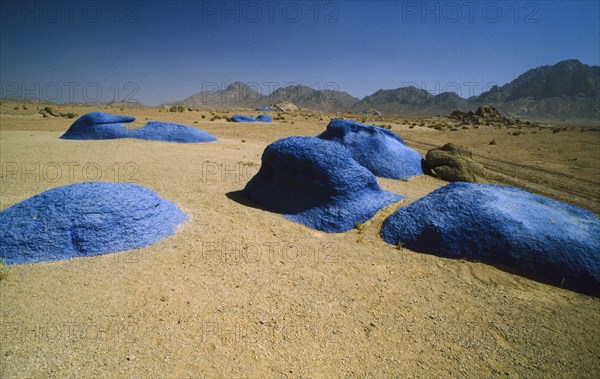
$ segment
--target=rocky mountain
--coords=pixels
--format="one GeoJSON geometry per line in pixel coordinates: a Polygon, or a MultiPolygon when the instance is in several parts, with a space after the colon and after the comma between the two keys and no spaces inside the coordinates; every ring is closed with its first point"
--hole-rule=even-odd
{"type": "Polygon", "coordinates": [[[492,105],[502,112],[517,117],[540,119],[577,119],[600,120],[600,66],[588,66],[577,60],[566,60],[551,66],[543,66],[528,71],[509,83],[502,86],[496,86],[478,96],[465,99],[454,93],[442,93],[435,96],[424,90],[413,87],[404,87],[393,90],[380,90],[352,106],[352,111],[359,112],[365,109],[374,108],[389,114],[403,114],[424,115],[447,114],[453,110],[473,110],[482,105],[492,105]]]}
{"type": "Polygon", "coordinates": [[[564,60],[553,66],[543,66],[527,71],[511,82],[501,87],[496,86],[479,96],[478,101],[493,101],[508,102],[526,98],[537,100],[559,97],[597,96],[600,90],[600,66],[587,66],[577,60],[564,60]]]}
{"type": "Polygon", "coordinates": [[[370,109],[376,109],[385,114],[429,115],[449,114],[454,110],[468,111],[477,109],[481,105],[492,105],[502,112],[515,117],[538,119],[573,119],[600,120],[600,66],[588,66],[577,60],[565,60],[554,65],[537,67],[526,72],[504,86],[496,86],[478,96],[465,99],[452,92],[447,92],[435,95],[424,90],[411,86],[394,89],[380,90],[360,100],[344,92],[332,90],[316,90],[307,86],[297,85],[280,88],[269,94],[261,94],[246,84],[239,82],[229,85],[226,89],[212,92],[200,92],[180,102],[174,103],[192,108],[255,108],[268,106],[280,101],[292,102],[300,108],[326,112],[347,111],[360,113],[370,109]]]}
{"type": "Polygon", "coordinates": [[[241,82],[236,82],[231,84],[223,90],[199,92],[181,101],[173,103],[172,105],[180,105],[191,108],[252,108],[256,106],[261,106],[261,100],[263,96],[251,87],[241,82]]]}
{"type": "Polygon", "coordinates": [[[444,114],[456,109],[464,110],[470,106],[469,102],[452,92],[442,93],[434,96],[425,90],[417,88],[413,86],[403,87],[393,90],[380,90],[373,94],[364,98],[352,106],[351,110],[358,113],[370,108],[375,108],[385,114],[422,114],[426,115],[431,114],[444,114]]]}
{"type": "Polygon", "coordinates": [[[564,60],[552,66],[543,66],[527,71],[511,82],[500,87],[496,86],[472,100],[476,104],[493,104],[501,111],[523,117],[577,119],[590,119],[600,120],[600,66],[588,66],[577,60],[564,60]]]}
{"type": "Polygon", "coordinates": [[[301,108],[327,112],[334,112],[340,110],[347,110],[359,100],[344,92],[332,90],[315,90],[307,86],[295,85],[277,89],[273,93],[265,95],[261,94],[251,87],[241,82],[235,82],[223,90],[208,92],[201,92],[193,95],[182,101],[173,104],[180,105],[192,108],[255,108],[268,106],[281,101],[291,102],[301,108]]]}
{"type": "Polygon", "coordinates": [[[269,104],[281,101],[288,101],[293,103],[302,109],[308,109],[326,112],[331,112],[349,110],[359,99],[351,96],[348,93],[334,90],[315,90],[309,87],[300,85],[296,85],[278,89],[268,96],[267,95],[269,104]]]}

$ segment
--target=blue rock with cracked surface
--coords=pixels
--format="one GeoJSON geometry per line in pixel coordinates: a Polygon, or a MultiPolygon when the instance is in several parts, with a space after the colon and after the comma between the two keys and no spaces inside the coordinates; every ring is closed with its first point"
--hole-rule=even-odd
{"type": "Polygon", "coordinates": [[[419,153],[407,146],[399,136],[389,130],[373,125],[363,124],[352,120],[334,119],[328,125],[326,130],[316,137],[332,141],[342,145],[349,150],[353,158],[360,164],[368,169],[376,176],[395,179],[406,179],[423,174],[423,159],[419,153]]]}
{"type": "Polygon", "coordinates": [[[142,186],[125,183],[89,182],[58,187],[48,190],[12,206],[0,212],[0,258],[10,265],[60,260],[101,255],[147,246],[174,234],[178,225],[187,220],[187,216],[172,202],[163,199],[155,192],[142,186]]]}
{"type": "Polygon", "coordinates": [[[547,283],[595,296],[600,296],[600,219],[591,212],[573,205],[537,195],[515,187],[473,183],[455,182],[442,187],[404,208],[399,209],[385,221],[381,233],[384,240],[392,244],[402,243],[404,247],[414,251],[444,257],[484,262],[547,283]]]}
{"type": "Polygon", "coordinates": [[[339,144],[314,137],[287,137],[271,144],[263,151],[261,168],[242,191],[248,198],[270,211],[282,214],[287,218],[311,228],[327,232],[344,232],[370,219],[382,208],[394,202],[401,200],[403,196],[382,190],[373,174],[353,160],[349,152],[339,144]]]}

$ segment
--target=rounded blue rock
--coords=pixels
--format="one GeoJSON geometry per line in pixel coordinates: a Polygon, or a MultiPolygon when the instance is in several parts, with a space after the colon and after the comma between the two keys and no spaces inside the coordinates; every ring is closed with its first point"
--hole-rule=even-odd
{"type": "Polygon", "coordinates": [[[353,228],[358,223],[362,223],[370,219],[383,207],[402,199],[402,196],[382,190],[379,186],[373,174],[353,160],[348,151],[339,144],[314,137],[289,137],[277,141],[268,146],[263,153],[261,168],[242,191],[247,197],[271,211],[283,214],[286,218],[314,229],[329,232],[343,232],[353,228]]]}
{"type": "Polygon", "coordinates": [[[177,226],[188,218],[174,203],[163,199],[155,192],[142,186],[124,183],[89,182],[59,187],[43,192],[0,212],[0,258],[10,265],[99,255],[132,249],[155,243],[175,233],[177,226]]]}
{"type": "Polygon", "coordinates": [[[256,122],[256,121],[253,117],[239,114],[236,114],[230,118],[231,121],[236,122],[256,122]]]}
{"type": "Polygon", "coordinates": [[[242,115],[240,114],[236,114],[230,118],[231,121],[236,122],[264,122],[268,123],[272,122],[272,118],[270,115],[264,114],[259,115],[256,119],[250,116],[242,115]]]}
{"type": "Polygon", "coordinates": [[[70,127],[60,138],[62,139],[85,140],[100,140],[105,139],[128,138],[128,129],[123,126],[122,123],[128,123],[134,121],[135,117],[129,116],[115,115],[102,112],[93,112],[84,115],[77,119],[70,127]]]}
{"type": "Polygon", "coordinates": [[[216,141],[217,138],[206,132],[189,126],[173,123],[155,121],[151,121],[141,128],[130,131],[128,137],[137,139],[183,143],[199,143],[216,141]]]}
{"type": "Polygon", "coordinates": [[[390,131],[374,125],[369,125],[350,120],[334,119],[328,125],[326,130],[316,137],[339,143],[349,150],[352,156],[357,162],[371,171],[374,175],[386,178],[399,179],[406,179],[423,174],[422,163],[423,159],[419,153],[407,146],[399,136],[390,131]]]}
{"type": "Polygon", "coordinates": [[[272,118],[270,115],[264,114],[260,114],[262,115],[257,116],[256,121],[259,122],[263,122],[268,123],[272,122],[272,118]]]}
{"type": "Polygon", "coordinates": [[[129,130],[120,123],[130,123],[136,119],[131,116],[114,115],[102,112],[92,112],[81,117],[73,123],[67,131],[60,138],[64,139],[87,140],[100,140],[105,139],[128,138],[157,141],[184,143],[198,143],[215,141],[218,139],[207,132],[188,126],[174,123],[154,121],[149,122],[139,129],[129,130]]]}
{"type": "Polygon", "coordinates": [[[569,204],[537,195],[514,187],[471,183],[455,182],[441,188],[391,215],[383,224],[382,236],[386,242],[393,244],[401,243],[407,248],[418,252],[451,258],[465,259],[487,263],[551,284],[595,296],[600,296],[600,219],[591,212],[569,204]]]}

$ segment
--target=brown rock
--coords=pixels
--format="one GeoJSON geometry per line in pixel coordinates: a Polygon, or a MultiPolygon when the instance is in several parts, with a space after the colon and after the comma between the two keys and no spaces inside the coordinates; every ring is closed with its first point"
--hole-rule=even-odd
{"type": "Polygon", "coordinates": [[[183,105],[177,105],[170,107],[169,111],[172,112],[185,113],[191,111],[191,109],[187,107],[181,106],[183,105]]]}
{"type": "Polygon", "coordinates": [[[448,143],[442,147],[433,149],[427,152],[425,160],[427,167],[441,179],[453,182],[455,181],[474,182],[485,182],[487,176],[485,168],[472,158],[472,152],[467,148],[448,143]]]}
{"type": "Polygon", "coordinates": [[[493,123],[509,124],[513,122],[496,110],[493,106],[487,105],[482,105],[475,111],[463,112],[459,110],[454,110],[449,117],[460,121],[465,124],[486,125],[490,125],[493,123]]]}
{"type": "Polygon", "coordinates": [[[294,104],[288,101],[280,101],[275,103],[272,106],[280,109],[287,112],[298,111],[301,109],[294,104]]]}
{"type": "Polygon", "coordinates": [[[60,117],[61,115],[61,114],[50,107],[45,107],[38,112],[44,116],[42,117],[47,117],[51,116],[56,117],[60,117]]]}

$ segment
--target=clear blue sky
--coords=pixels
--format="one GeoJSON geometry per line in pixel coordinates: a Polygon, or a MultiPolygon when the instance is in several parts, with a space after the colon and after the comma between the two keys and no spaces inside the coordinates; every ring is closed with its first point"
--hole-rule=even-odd
{"type": "Polygon", "coordinates": [[[81,101],[137,100],[150,105],[182,99],[201,90],[236,81],[252,82],[268,95],[272,86],[300,83],[315,88],[336,88],[361,98],[381,88],[388,89],[414,84],[435,94],[445,89],[457,92],[464,97],[481,92],[486,84],[504,84],[530,68],[557,63],[565,59],[578,59],[589,65],[600,65],[600,1],[457,1],[453,2],[387,1],[378,2],[338,1],[327,2],[305,1],[208,2],[192,1],[167,2],[137,1],[123,2],[3,1],[1,5],[0,66],[2,96],[33,97],[61,102],[72,100],[81,101]]]}

